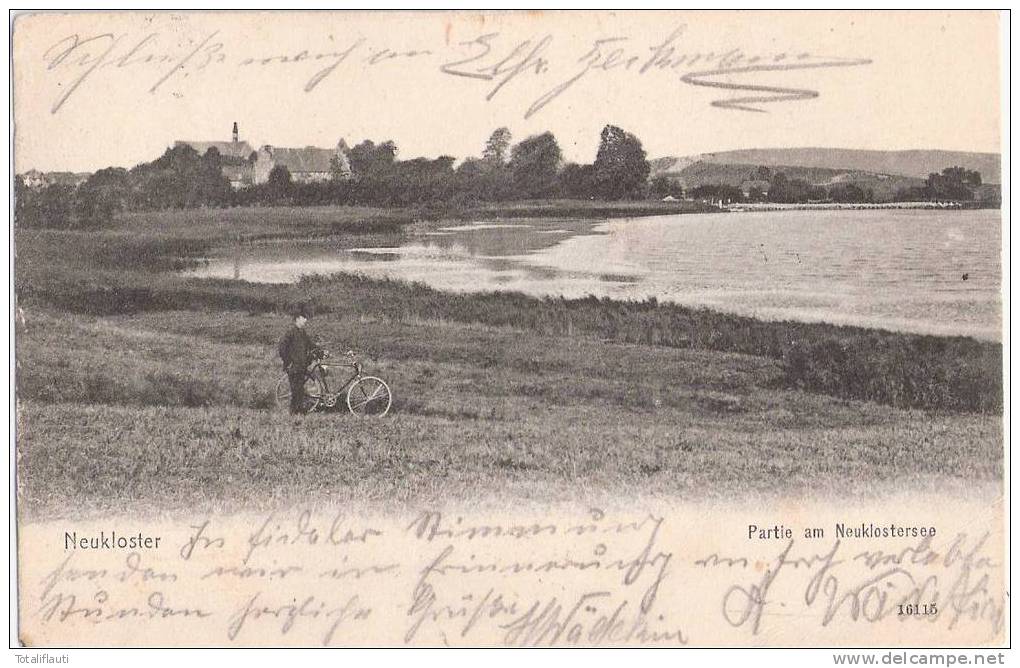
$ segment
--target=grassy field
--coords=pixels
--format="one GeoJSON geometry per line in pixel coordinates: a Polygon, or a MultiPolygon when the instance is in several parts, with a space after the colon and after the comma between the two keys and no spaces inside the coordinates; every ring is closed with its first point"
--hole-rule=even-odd
{"type": "Polygon", "coordinates": [[[16,286],[23,319],[17,329],[19,495],[27,512],[47,515],[68,507],[98,507],[142,503],[164,508],[263,505],[318,496],[344,500],[412,502],[464,498],[538,498],[654,494],[702,498],[778,493],[871,494],[880,489],[999,481],[1002,475],[1001,389],[998,344],[795,323],[768,323],[649,302],[623,303],[600,300],[539,300],[518,295],[448,295],[420,286],[346,276],[307,280],[296,286],[272,286],[178,277],[172,271],[243,225],[246,234],[300,236],[402,233],[377,228],[399,218],[395,212],[321,209],[292,215],[282,210],[234,210],[224,219],[206,211],[121,218],[113,230],[87,233],[17,232],[16,286]],[[370,373],[388,380],[395,393],[391,417],[373,422],[330,413],[294,419],[272,404],[271,390],[280,373],[273,347],[287,324],[286,309],[304,298],[313,300],[319,312],[310,330],[335,350],[357,349],[370,373]],[[854,387],[872,401],[842,395],[854,387]]]}
{"type": "Polygon", "coordinates": [[[253,207],[192,209],[121,214],[104,229],[153,236],[171,236],[178,239],[212,241],[236,239],[304,238],[346,234],[398,234],[404,226],[438,217],[461,219],[534,218],[602,218],[660,215],[706,211],[706,206],[696,202],[603,202],[575,200],[539,200],[465,208],[452,208],[439,211],[326,206],[316,207],[253,207]]]}
{"type": "Polygon", "coordinates": [[[416,212],[399,209],[383,209],[363,207],[258,207],[214,208],[128,213],[118,215],[102,232],[124,232],[140,237],[166,237],[196,241],[211,242],[238,239],[308,238],[345,234],[397,234],[405,226],[420,218],[416,212]]]}

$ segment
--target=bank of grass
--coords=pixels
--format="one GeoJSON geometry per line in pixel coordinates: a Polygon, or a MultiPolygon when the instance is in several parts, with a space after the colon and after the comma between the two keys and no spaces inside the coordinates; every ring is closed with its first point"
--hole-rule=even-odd
{"type": "Polygon", "coordinates": [[[422,217],[415,210],[332,206],[310,207],[274,206],[263,207],[209,208],[142,212],[118,214],[101,232],[122,232],[143,237],[184,239],[208,242],[243,240],[322,237],[340,234],[366,235],[371,234],[391,235],[400,233],[403,229],[422,217]]]}
{"type": "Polygon", "coordinates": [[[397,322],[446,321],[507,327],[553,337],[591,336],[614,342],[747,354],[781,362],[780,385],[839,397],[933,411],[1002,413],[1002,349],[999,343],[963,337],[928,336],[818,323],[773,322],[648,300],[534,298],[517,293],[451,294],[420,285],[346,274],[309,277],[294,285],[266,285],[220,279],[187,278],[176,273],[220,238],[120,232],[26,232],[16,235],[18,256],[16,281],[20,302],[94,315],[112,315],[162,311],[242,311],[255,314],[288,312],[298,303],[309,301],[319,313],[355,314],[397,322]]]}
{"type": "MultiPolygon", "coordinates": [[[[1002,476],[1000,345],[961,338],[924,337],[826,325],[766,322],[650,301],[536,299],[517,294],[446,294],[418,285],[346,275],[306,279],[295,285],[263,285],[183,277],[174,270],[192,264],[215,244],[235,239],[234,223],[207,213],[183,212],[118,223],[118,229],[92,232],[16,232],[16,285],[20,314],[17,336],[19,494],[30,512],[55,512],[84,500],[116,506],[139,499],[182,508],[228,503],[249,506],[322,494],[366,501],[441,499],[498,494],[576,497],[580,490],[698,497],[801,491],[872,494],[881,485],[997,482],[1002,476]],[[394,391],[393,415],[381,421],[356,420],[333,412],[293,420],[273,403],[272,390],[281,373],[274,349],[292,306],[308,299],[317,307],[312,331],[335,350],[358,349],[369,372],[388,380],[394,391]]],[[[340,242],[373,232],[354,211],[343,221],[358,233],[331,234],[336,217],[299,224],[293,235],[279,230],[287,221],[249,210],[232,214],[252,223],[253,236],[327,236],[340,242]]],[[[367,220],[383,220],[393,212],[369,212],[367,220]]]]}
{"type": "Polygon", "coordinates": [[[971,484],[992,483],[1002,477],[1000,420],[984,415],[932,415],[782,388],[780,362],[754,356],[606,342],[587,336],[550,336],[518,329],[433,321],[398,321],[349,313],[328,313],[312,321],[312,332],[334,346],[358,349],[369,372],[388,380],[394,392],[393,414],[384,420],[356,419],[337,412],[293,418],[272,402],[271,390],[280,373],[273,346],[286,319],[280,315],[233,312],[166,311],[100,317],[33,308],[19,330],[19,487],[24,509],[42,516],[87,500],[112,507],[142,500],[168,508],[244,507],[321,498],[416,502],[513,496],[576,498],[584,489],[623,498],[647,494],[700,499],[791,493],[869,495],[893,485],[900,489],[966,479],[971,484]]]}
{"type": "Polygon", "coordinates": [[[574,200],[540,200],[532,201],[457,206],[448,204],[406,209],[387,209],[351,206],[286,206],[210,208],[124,213],[118,215],[102,229],[139,235],[214,242],[219,241],[322,237],[346,234],[361,235],[395,235],[417,223],[442,219],[468,220],[550,218],[599,219],[719,211],[700,202],[673,202],[639,201],[609,202],[574,200]]]}
{"type": "Polygon", "coordinates": [[[598,416],[592,411],[570,407],[532,414],[515,422],[461,419],[400,413],[381,421],[354,420],[324,413],[294,420],[279,414],[222,406],[198,408],[25,403],[21,410],[19,488],[22,511],[37,517],[95,508],[200,512],[222,508],[253,510],[294,503],[310,504],[323,500],[394,508],[400,504],[441,504],[457,500],[506,504],[516,498],[584,502],[590,494],[622,500],[651,496],[697,501],[804,495],[850,499],[921,489],[936,493],[960,487],[993,487],[1001,479],[994,427],[975,417],[934,422],[916,415],[880,424],[777,430],[751,420],[702,420],[686,425],[667,413],[658,417],[667,424],[598,416]]]}

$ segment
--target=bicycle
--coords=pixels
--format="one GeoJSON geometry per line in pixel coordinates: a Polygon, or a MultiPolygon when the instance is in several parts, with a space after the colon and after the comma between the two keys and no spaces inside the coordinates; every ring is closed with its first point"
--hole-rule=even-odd
{"type": "MultiPolygon", "coordinates": [[[[352,352],[348,351],[345,356],[351,358],[350,364],[331,364],[326,361],[332,355],[327,351],[321,351],[313,360],[307,371],[305,381],[305,401],[304,412],[311,412],[322,406],[326,408],[334,408],[346,390],[345,402],[351,414],[384,417],[388,412],[392,403],[392,394],[388,385],[378,377],[363,375],[363,368],[352,352]],[[327,371],[338,366],[350,367],[354,373],[344,381],[336,392],[331,391],[327,371]]],[[[289,406],[291,396],[289,379],[286,375],[277,382],[275,394],[277,405],[289,406]]]]}

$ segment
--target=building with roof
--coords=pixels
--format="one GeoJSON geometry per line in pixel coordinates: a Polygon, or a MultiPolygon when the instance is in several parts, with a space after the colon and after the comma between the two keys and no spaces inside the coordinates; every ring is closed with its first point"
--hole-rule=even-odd
{"type": "Polygon", "coordinates": [[[174,148],[189,146],[195,150],[199,155],[203,156],[211,149],[215,148],[221,155],[222,173],[230,182],[232,188],[236,190],[253,184],[253,167],[255,151],[248,142],[239,140],[239,131],[237,122],[233,122],[232,141],[200,141],[180,140],[174,141],[174,148]]]}
{"type": "Polygon", "coordinates": [[[35,169],[31,169],[21,175],[23,182],[29,189],[38,190],[51,185],[64,185],[75,188],[85,182],[91,173],[55,172],[42,172],[35,169]]]}
{"type": "Polygon", "coordinates": [[[239,131],[237,122],[233,122],[232,141],[202,141],[176,140],[173,147],[190,146],[200,155],[205,155],[210,148],[217,149],[224,161],[248,161],[255,151],[248,141],[239,141],[239,131]]]}
{"type": "Polygon", "coordinates": [[[221,172],[225,178],[229,181],[231,188],[236,190],[253,185],[253,170],[251,161],[246,161],[242,164],[231,164],[225,163],[221,165],[221,172]]]}
{"type": "Polygon", "coordinates": [[[200,155],[204,156],[209,149],[214,148],[218,151],[223,159],[240,160],[248,160],[255,151],[247,141],[236,141],[232,142],[218,141],[199,141],[179,140],[174,143],[174,148],[186,145],[192,147],[200,155]]]}
{"type": "Polygon", "coordinates": [[[740,189],[745,197],[749,197],[753,194],[757,194],[759,196],[763,196],[767,195],[771,186],[770,181],[763,179],[749,179],[741,182],[740,189]]]}
{"type": "Polygon", "coordinates": [[[302,148],[289,148],[264,145],[256,152],[249,143],[239,139],[238,123],[234,122],[232,132],[232,141],[201,141],[179,140],[174,142],[174,147],[189,146],[204,157],[208,150],[215,148],[221,156],[222,172],[234,189],[238,189],[267,182],[272,169],[277,166],[287,167],[294,183],[310,183],[330,181],[336,172],[340,178],[351,178],[350,149],[342,138],[334,149],[307,146],[302,148]]]}
{"type": "Polygon", "coordinates": [[[294,183],[312,183],[329,181],[336,172],[340,178],[350,178],[352,174],[349,156],[349,150],[345,141],[341,139],[335,149],[330,149],[307,146],[302,148],[289,148],[266,145],[259,149],[253,167],[253,179],[256,184],[268,182],[270,172],[277,166],[286,167],[294,183]]]}

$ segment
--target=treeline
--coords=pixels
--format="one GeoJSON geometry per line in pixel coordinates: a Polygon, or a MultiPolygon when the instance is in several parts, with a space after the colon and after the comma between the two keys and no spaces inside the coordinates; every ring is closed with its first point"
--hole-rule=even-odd
{"type": "Polygon", "coordinates": [[[876,200],[873,190],[864,188],[852,183],[839,183],[828,187],[814,185],[802,179],[790,179],[780,172],[775,175],[765,188],[761,185],[752,185],[746,193],[740,187],[724,184],[705,184],[686,191],[688,197],[695,199],[721,200],[725,202],[762,202],[785,203],[830,202],[872,202],[876,200]]]}
{"type": "MultiPolygon", "coordinates": [[[[97,171],[78,187],[55,183],[39,189],[28,188],[20,176],[15,181],[15,222],[18,226],[66,229],[100,227],[120,212],[258,205],[355,205],[439,210],[468,209],[485,203],[541,199],[623,200],[672,198],[732,202],[804,203],[809,202],[864,203],[878,201],[873,190],[854,183],[838,183],[823,187],[763,166],[751,169],[743,185],[705,184],[686,190],[677,179],[662,175],[649,180],[650,166],[639,138],[617,126],[608,125],[602,130],[597,154],[592,164],[567,163],[552,132],[534,135],[514,144],[509,130],[499,127],[486,141],[479,156],[466,158],[457,166],[452,156],[399,160],[396,143],[363,141],[349,150],[350,173],[334,165],[323,182],[298,182],[283,165],[273,168],[267,182],[234,190],[224,171],[244,169],[249,162],[221,156],[214,147],[201,156],[187,144],[170,148],[159,159],[127,169],[112,167],[97,171]]],[[[971,202],[982,183],[980,172],[954,166],[929,175],[923,186],[898,189],[893,197],[885,193],[882,201],[954,200],[971,202]]]]}
{"type": "MultiPolygon", "coordinates": [[[[829,186],[816,185],[799,178],[790,178],[781,171],[774,171],[764,166],[760,166],[749,175],[747,189],[729,184],[703,184],[683,193],[693,199],[743,203],[749,202],[796,203],[823,202],[852,203],[867,203],[879,201],[873,189],[846,182],[833,184],[829,186]]],[[[975,199],[975,192],[983,183],[979,172],[955,166],[929,175],[924,185],[898,189],[890,199],[888,193],[883,201],[971,201],[975,199]]],[[[656,177],[651,184],[653,191],[666,193],[662,182],[666,177],[656,177]]]]}
{"type": "Polygon", "coordinates": [[[968,170],[962,167],[955,166],[944,169],[939,173],[930,173],[924,186],[906,188],[898,190],[893,201],[912,201],[945,200],[968,201],[975,199],[975,190],[982,185],[982,178],[980,172],[973,170],[968,170]]]}
{"type": "MultiPolygon", "coordinates": [[[[813,184],[801,178],[792,178],[782,171],[776,171],[766,166],[759,166],[747,172],[745,182],[740,186],[729,184],[704,184],[685,191],[685,196],[694,199],[741,203],[752,202],[791,203],[824,202],[875,202],[875,194],[872,190],[853,183],[838,183],[827,187],[813,184]]],[[[658,182],[662,177],[653,180],[653,188],[658,187],[658,182]]]]}
{"type": "Polygon", "coordinates": [[[54,184],[38,190],[29,189],[19,177],[15,183],[16,223],[24,227],[81,228],[102,226],[119,212],[202,207],[266,205],[359,205],[393,207],[465,207],[487,202],[556,198],[614,200],[641,199],[658,193],[647,184],[650,167],[641,142],[633,134],[609,124],[602,131],[597,156],[592,164],[567,163],[552,132],[531,136],[513,145],[510,131],[500,127],[486,140],[480,156],[467,158],[456,167],[453,156],[397,160],[397,147],[391,140],[379,143],[364,141],[350,149],[351,176],[336,168],[323,182],[305,183],[296,181],[284,166],[275,166],[265,183],[234,190],[223,172],[224,160],[213,147],[203,156],[187,145],[170,148],[159,159],[129,169],[111,167],[97,172],[76,188],[54,184]]]}
{"type": "Polygon", "coordinates": [[[52,184],[37,190],[28,188],[20,176],[15,180],[15,223],[21,227],[45,227],[63,229],[96,227],[105,224],[118,212],[145,210],[229,205],[234,195],[230,183],[224,175],[222,158],[216,148],[211,148],[201,157],[190,145],[170,148],[157,160],[139,165],[129,170],[116,167],[102,169],[92,174],[76,188],[61,184],[52,184]]]}

